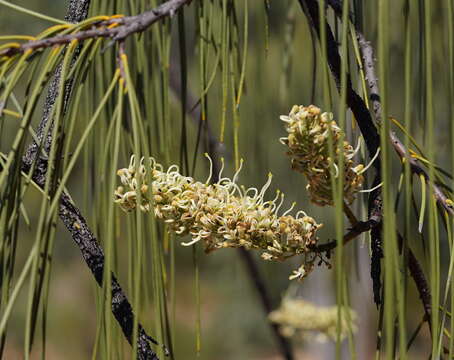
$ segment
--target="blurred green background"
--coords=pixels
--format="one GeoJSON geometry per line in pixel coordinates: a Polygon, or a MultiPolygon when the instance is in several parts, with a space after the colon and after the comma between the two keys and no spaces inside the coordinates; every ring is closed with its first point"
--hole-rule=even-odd
{"type": "MultiPolygon", "coordinates": [[[[313,103],[322,106],[322,79],[318,45],[312,43],[305,16],[297,4],[293,15],[288,16],[289,1],[271,0],[268,26],[262,1],[250,1],[248,52],[245,92],[240,107],[240,136],[239,151],[245,162],[239,182],[247,186],[262,187],[270,171],[274,176],[269,197],[279,188],[286,194],[285,206],[297,201],[296,209],[303,209],[326,226],[318,233],[321,241],[334,239],[334,209],[314,206],[308,200],[302,175],[292,171],[283,145],[279,144],[279,137],[286,135],[279,115],[288,113],[292,105],[313,103]],[[294,26],[294,34],[287,45],[285,38],[289,26],[294,26]],[[286,67],[289,45],[291,49],[290,65],[286,67]]],[[[196,355],[196,323],[198,311],[195,294],[195,275],[192,249],[176,246],[177,296],[175,317],[176,335],[175,346],[177,359],[279,359],[280,355],[264,314],[259,299],[236,250],[219,251],[207,256],[198,248],[201,283],[201,353],[196,355]]],[[[60,223],[54,254],[48,312],[47,359],[90,359],[96,334],[96,286],[77,248],[60,223]]],[[[368,237],[362,237],[345,248],[351,259],[348,265],[351,306],[358,312],[360,332],[354,337],[359,359],[372,359],[375,350],[377,311],[372,299],[368,237]]],[[[449,100],[446,57],[446,37],[443,0],[433,4],[434,89],[438,163],[444,164],[449,161],[450,132],[448,110],[449,100]]],[[[403,120],[404,85],[403,56],[405,43],[403,17],[405,1],[393,1],[390,12],[389,105],[390,115],[403,120]]],[[[302,297],[322,305],[335,305],[334,273],[322,265],[300,284],[294,284],[292,290],[302,297]]],[[[415,16],[413,26],[414,122],[412,134],[423,146],[425,123],[421,81],[421,36],[418,31],[420,24],[415,16]]],[[[49,23],[17,12],[0,5],[0,34],[36,34],[48,27],[49,23]]],[[[298,263],[294,260],[278,264],[265,262],[255,256],[277,307],[289,284],[288,276],[298,263]]],[[[27,290],[26,286],[22,291],[10,322],[5,359],[21,359],[27,290]]],[[[329,359],[334,357],[334,343],[294,343],[296,359],[329,359]]],[[[66,10],[66,1],[16,0],[13,3],[62,19],[66,10]]],[[[192,21],[188,21],[188,45],[189,89],[194,95],[199,93],[196,49],[192,21]]],[[[209,118],[214,135],[218,138],[220,131],[220,83],[218,78],[212,89],[209,118]]],[[[409,317],[408,322],[409,333],[417,326],[422,310],[413,283],[409,281],[410,293],[408,304],[409,317]]],[[[233,154],[232,119],[229,113],[225,143],[218,149],[226,159],[229,177],[233,172],[233,154]]],[[[365,5],[364,33],[375,46],[377,30],[374,7],[365,5]]],[[[19,268],[32,242],[34,230],[23,227],[19,247],[19,268]]],[[[75,202],[83,204],[83,189],[76,168],[68,185],[75,202]]],[[[428,334],[425,328],[412,352],[412,358],[425,358],[428,334]]],[[[199,153],[195,178],[204,181],[207,175],[207,161],[199,153]]],[[[364,218],[367,195],[360,195],[354,209],[360,218],[364,218]]],[[[197,127],[189,121],[190,155],[194,150],[197,127]]],[[[0,150],[5,151],[14,126],[6,126],[0,150]]],[[[175,98],[172,119],[176,130],[179,125],[179,102],[175,98]]],[[[348,137],[356,144],[357,129],[352,127],[349,113],[348,137]]],[[[31,193],[28,200],[31,222],[37,201],[31,193]]],[[[412,246],[421,254],[421,244],[415,236],[412,246]]],[[[119,269],[119,279],[126,284],[126,273],[119,269]]],[[[173,42],[172,57],[177,57],[177,40],[173,42]]],[[[144,310],[143,316],[153,319],[153,312],[144,310]]],[[[238,12],[242,13],[242,2],[237,0],[238,12]]],[[[40,358],[38,345],[33,358],[40,358]]],[[[419,200],[419,187],[416,183],[415,191],[419,200]]],[[[442,254],[446,243],[442,237],[442,254]]],[[[177,134],[172,143],[178,144],[177,134]]],[[[332,82],[332,93],[336,92],[332,82]]]]}

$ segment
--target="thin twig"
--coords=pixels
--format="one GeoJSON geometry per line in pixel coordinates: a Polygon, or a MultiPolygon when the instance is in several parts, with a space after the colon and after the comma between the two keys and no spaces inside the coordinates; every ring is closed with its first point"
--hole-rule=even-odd
{"type": "Polygon", "coordinates": [[[167,17],[171,17],[182,7],[189,4],[193,0],[170,0],[153,9],[145,12],[138,15],[125,17],[117,17],[107,20],[98,22],[92,25],[92,29],[79,31],[75,33],[64,35],[59,35],[43,39],[30,41],[22,44],[18,47],[11,47],[3,49],[0,53],[0,57],[5,56],[9,57],[23,53],[28,50],[36,50],[51,47],[55,45],[62,45],[67,44],[75,40],[81,42],[88,39],[101,38],[110,38],[114,41],[121,41],[134,34],[144,31],[154,23],[167,17]],[[119,26],[109,27],[113,24],[117,24],[119,26]]]}
{"type": "MultiPolygon", "coordinates": [[[[439,205],[446,210],[449,214],[454,215],[454,209],[447,197],[438,185],[434,181],[430,181],[429,175],[417,159],[409,155],[408,151],[404,145],[393,131],[390,131],[389,136],[391,140],[391,143],[402,161],[409,161],[412,173],[418,175],[422,175],[429,186],[432,186],[434,196],[439,205]]],[[[375,72],[374,61],[374,53],[371,44],[367,41],[362,33],[357,31],[357,36],[364,64],[366,78],[370,91],[370,98],[372,102],[375,115],[378,122],[382,121],[382,112],[381,108],[378,84],[378,79],[375,72]]]]}
{"type": "MultiPolygon", "coordinates": [[[[363,233],[371,230],[371,223],[368,221],[359,221],[351,228],[350,228],[348,232],[344,235],[342,240],[344,245],[350,241],[356,238],[363,233]]],[[[338,244],[338,240],[333,240],[323,244],[319,244],[312,247],[311,246],[311,250],[320,253],[329,252],[336,248],[338,244]]]]}

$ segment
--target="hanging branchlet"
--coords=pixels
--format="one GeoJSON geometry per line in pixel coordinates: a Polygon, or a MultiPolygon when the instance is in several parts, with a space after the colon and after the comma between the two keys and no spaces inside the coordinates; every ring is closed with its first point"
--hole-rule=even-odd
{"type": "Polygon", "coordinates": [[[0,64],[19,54],[23,54],[27,52],[32,53],[38,50],[71,43],[74,40],[81,42],[88,39],[107,38],[111,38],[113,42],[122,41],[135,34],[146,30],[155,23],[167,17],[171,17],[182,7],[190,4],[193,0],[168,0],[155,8],[134,16],[127,16],[117,15],[107,16],[101,15],[86,20],[78,24],[62,24],[53,26],[45,31],[37,37],[27,37],[28,42],[23,43],[13,42],[0,45],[0,64]]]}
{"type": "Polygon", "coordinates": [[[307,107],[295,105],[288,116],[280,116],[281,120],[285,122],[288,136],[280,139],[281,143],[289,147],[288,154],[291,158],[292,168],[304,174],[308,180],[307,190],[310,194],[312,202],[320,206],[333,205],[331,173],[331,166],[335,168],[335,176],[338,176],[341,157],[343,157],[344,171],[344,198],[349,205],[355,198],[355,194],[359,191],[364,181],[362,174],[366,169],[362,164],[355,165],[352,159],[360,148],[355,149],[346,141],[340,144],[344,135],[333,119],[333,113],[323,112],[317,107],[311,104],[307,107]],[[335,155],[335,160],[331,159],[329,149],[329,143],[330,131],[335,155]]]}
{"type": "MultiPolygon", "coordinates": [[[[115,201],[124,211],[134,210],[140,197],[140,210],[147,212],[153,210],[156,217],[164,221],[170,230],[179,235],[190,235],[192,240],[182,245],[191,245],[199,241],[203,241],[206,252],[224,248],[239,248],[262,250],[262,258],[269,260],[282,260],[295,255],[310,253],[310,249],[317,241],[316,232],[322,225],[302,211],[298,211],[295,216],[289,215],[294,206],[279,216],[278,214],[283,201],[283,194],[278,192],[274,200],[265,201],[265,194],[271,183],[271,173],[261,191],[255,188],[246,189],[237,185],[238,171],[232,179],[222,176],[222,169],[217,183],[209,184],[211,174],[206,183],[196,181],[192,178],[181,175],[176,165],[171,166],[166,170],[152,158],[148,160],[143,159],[136,165],[134,155],[128,168],[118,170],[122,184],[115,192],[115,201]]],[[[313,260],[314,254],[308,257],[313,260]]],[[[297,278],[305,277],[305,273],[297,278]]]]}
{"type": "Polygon", "coordinates": [[[345,338],[349,331],[355,332],[357,328],[356,321],[358,316],[354,311],[343,305],[340,310],[338,306],[322,307],[302,299],[284,298],[279,308],[273,311],[269,315],[269,319],[280,326],[280,330],[283,335],[287,337],[296,337],[302,339],[314,338],[323,341],[329,339],[336,341],[338,329],[340,328],[341,339],[345,338]],[[339,322],[339,309],[340,311],[340,325],[339,322]]]}

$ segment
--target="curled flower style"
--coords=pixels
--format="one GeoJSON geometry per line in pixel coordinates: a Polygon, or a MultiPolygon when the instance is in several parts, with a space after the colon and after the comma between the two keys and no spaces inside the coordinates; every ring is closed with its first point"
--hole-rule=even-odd
{"type": "Polygon", "coordinates": [[[210,178],[204,183],[196,181],[192,178],[181,175],[176,165],[171,166],[166,170],[152,158],[148,161],[142,159],[138,165],[132,156],[129,167],[118,170],[122,185],[115,192],[115,201],[124,211],[131,211],[139,205],[141,211],[148,212],[153,210],[156,217],[164,221],[170,230],[179,235],[190,235],[192,240],[182,245],[191,245],[202,240],[207,251],[230,247],[263,250],[262,258],[269,260],[283,260],[291,256],[310,253],[310,248],[317,242],[316,231],[322,226],[302,211],[298,211],[295,216],[288,215],[294,206],[279,217],[278,213],[283,201],[283,195],[278,192],[274,200],[264,201],[265,194],[271,183],[271,173],[261,191],[255,188],[246,189],[237,185],[238,171],[232,179],[222,177],[222,169],[217,183],[209,184],[210,178]]]}
{"type": "Polygon", "coordinates": [[[318,107],[311,105],[307,107],[294,105],[288,116],[281,116],[280,119],[285,122],[288,136],[279,140],[290,149],[287,154],[291,157],[292,168],[304,174],[308,180],[307,188],[310,194],[312,202],[320,206],[333,205],[332,186],[330,166],[333,166],[337,177],[339,172],[339,165],[343,158],[344,174],[344,198],[347,203],[351,204],[364,181],[362,174],[366,169],[362,164],[355,165],[352,159],[357,152],[359,148],[355,149],[346,141],[341,144],[343,133],[333,119],[333,114],[328,112],[322,113],[318,107]],[[332,141],[335,157],[334,161],[330,158],[329,145],[329,139],[331,131],[332,141]]]}
{"type": "Polygon", "coordinates": [[[349,329],[354,333],[357,329],[357,314],[349,308],[344,306],[339,309],[339,306],[321,307],[302,299],[296,299],[284,298],[279,308],[270,313],[269,317],[272,322],[279,324],[281,333],[287,337],[297,336],[304,340],[314,336],[319,340],[324,341],[328,339],[335,341],[337,336],[337,330],[340,325],[341,339],[345,338],[349,329]],[[339,325],[338,311],[340,310],[341,313],[339,325]]]}

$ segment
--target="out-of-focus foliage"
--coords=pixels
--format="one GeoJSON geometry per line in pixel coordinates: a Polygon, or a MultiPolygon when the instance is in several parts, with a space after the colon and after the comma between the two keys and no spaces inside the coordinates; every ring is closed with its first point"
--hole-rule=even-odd
{"type": "MultiPolygon", "coordinates": [[[[334,207],[319,207],[310,203],[304,177],[293,171],[279,138],[287,134],[279,117],[295,104],[316,104],[324,109],[330,107],[338,119],[339,100],[333,78],[328,78],[330,104],[325,104],[323,80],[324,66],[319,46],[297,1],[235,1],[235,16],[224,17],[222,5],[230,1],[211,1],[203,8],[194,0],[183,18],[174,17],[126,40],[125,52],[128,58],[127,92],[119,106],[120,92],[117,87],[101,109],[96,122],[90,122],[103,99],[118,67],[116,48],[107,43],[85,44],[87,67],[79,70],[73,101],[64,119],[65,146],[60,175],[64,172],[81,142],[81,148],[65,185],[108,254],[109,267],[114,270],[149,332],[163,342],[171,335],[176,358],[225,359],[279,359],[279,354],[259,300],[236,250],[226,249],[205,256],[198,245],[194,250],[178,246],[179,240],[145,215],[128,217],[113,206],[113,190],[118,184],[115,174],[117,169],[128,165],[130,155],[153,156],[164,165],[179,164],[185,175],[205,179],[209,171],[203,154],[208,146],[208,128],[199,124],[199,117],[208,123],[217,153],[226,159],[225,175],[232,178],[243,157],[246,161],[239,180],[248,187],[262,187],[269,171],[275,176],[269,192],[280,190],[286,194],[283,206],[288,208],[293,201],[324,227],[318,231],[319,239],[328,241],[336,236],[334,207]],[[187,73],[187,96],[182,92],[180,74],[187,73]],[[190,110],[184,116],[181,108],[190,110]]],[[[429,128],[433,131],[432,160],[449,170],[452,157],[452,65],[447,60],[452,47],[448,41],[450,21],[446,9],[447,0],[431,4],[431,34],[424,25],[423,3],[389,0],[387,23],[389,38],[385,62],[387,84],[381,86],[388,113],[407,125],[416,142],[427,151],[429,128]],[[427,118],[427,50],[431,54],[433,73],[433,123],[427,118]],[[427,49],[426,36],[431,36],[432,49],[427,49]]],[[[38,358],[45,342],[47,359],[79,359],[91,357],[95,349],[99,358],[105,358],[109,343],[112,358],[130,355],[131,350],[102,300],[105,291],[97,288],[69,234],[57,219],[55,239],[45,255],[52,259],[48,286],[40,308],[32,358],[38,358]]],[[[343,247],[342,284],[323,263],[297,287],[294,295],[325,306],[336,304],[336,289],[341,289],[343,306],[351,306],[356,312],[360,333],[350,331],[341,348],[345,355],[354,348],[359,359],[371,358],[375,352],[378,312],[372,301],[368,236],[364,235],[343,247]]],[[[414,178],[411,217],[397,216],[396,223],[404,228],[407,240],[420,258],[433,286],[435,280],[441,295],[437,299],[442,307],[448,270],[452,260],[450,243],[442,221],[434,212],[421,212],[422,188],[414,178]],[[436,241],[438,257],[427,257],[428,247],[436,241]],[[420,217],[425,221],[422,235],[417,230],[420,217]],[[429,227],[428,217],[439,225],[429,227]]],[[[12,284],[16,282],[36,239],[43,196],[37,189],[28,187],[23,202],[30,225],[21,217],[15,249],[17,255],[12,284]]],[[[4,358],[11,359],[22,357],[31,296],[27,279],[15,302],[9,322],[4,358]]],[[[300,264],[296,258],[280,263],[258,262],[276,309],[289,284],[288,273],[300,264]]],[[[0,6],[0,34],[37,34],[52,24],[0,6]]],[[[94,1],[90,15],[136,14],[155,6],[157,1],[117,1],[94,1]]],[[[356,22],[374,46],[378,47],[377,3],[352,1],[356,22]]],[[[400,289],[409,289],[404,298],[407,341],[424,315],[414,284],[409,277],[404,277],[400,289]]],[[[307,341],[295,346],[296,358],[334,358],[334,343],[317,344],[307,341]]],[[[15,1],[19,5],[62,19],[66,10],[66,1],[15,1]]],[[[0,152],[8,154],[19,127],[19,120],[6,115],[0,122],[0,152]]],[[[407,355],[409,359],[426,358],[431,351],[429,331],[424,326],[407,355]]],[[[348,60],[354,86],[362,94],[365,88],[356,63],[354,47],[350,40],[348,47],[348,60]]],[[[30,69],[16,87],[18,103],[23,103],[30,93],[29,82],[40,68],[30,69]]],[[[401,167],[393,153],[393,163],[388,165],[388,182],[397,193],[401,167]]],[[[355,120],[348,111],[344,132],[351,143],[356,143],[359,133],[355,120]]],[[[359,193],[352,209],[361,220],[367,217],[367,194],[359,193]]],[[[35,130],[39,122],[45,93],[43,89],[30,123],[35,130]]],[[[330,10],[328,19],[340,44],[342,27],[330,10]]],[[[397,214],[405,214],[405,201],[396,204],[397,214]]],[[[446,331],[450,332],[451,319],[446,315],[446,331]]],[[[404,138],[397,126],[389,125],[404,138]]]]}

